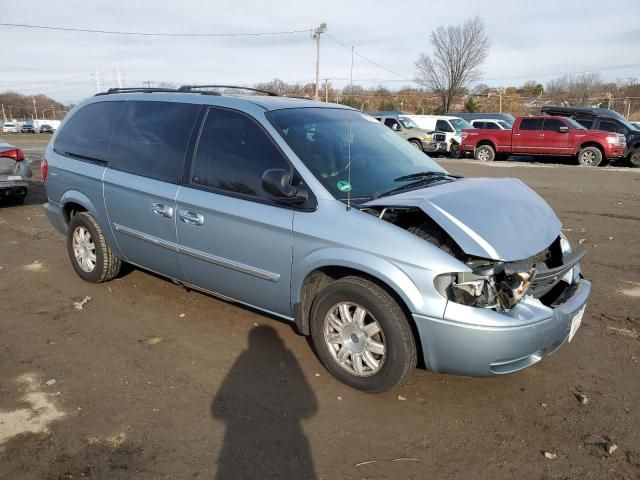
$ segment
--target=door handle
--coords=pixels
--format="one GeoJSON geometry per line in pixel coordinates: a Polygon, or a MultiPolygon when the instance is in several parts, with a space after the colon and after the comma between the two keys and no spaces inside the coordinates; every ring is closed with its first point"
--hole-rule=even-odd
{"type": "Polygon", "coordinates": [[[202,214],[192,211],[184,210],[179,211],[179,219],[185,223],[193,225],[200,226],[204,224],[204,218],[202,214]]]}
{"type": "Polygon", "coordinates": [[[168,218],[172,218],[174,214],[174,209],[171,207],[158,203],[154,203],[151,207],[152,212],[157,215],[168,218]]]}
{"type": "Polygon", "coordinates": [[[512,135],[517,137],[521,135],[518,133],[515,133],[512,135]]]}

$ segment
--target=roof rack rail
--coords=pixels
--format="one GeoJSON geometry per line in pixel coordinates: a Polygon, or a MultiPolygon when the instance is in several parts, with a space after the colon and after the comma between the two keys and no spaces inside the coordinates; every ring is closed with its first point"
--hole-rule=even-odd
{"type": "MultiPolygon", "coordinates": [[[[115,88],[111,88],[104,92],[99,92],[94,96],[99,96],[120,93],[146,93],[163,92],[180,93],[189,91],[178,89],[173,88],[149,87],[119,87],[115,88]]],[[[217,92],[192,91],[192,93],[204,94],[220,96],[221,95],[217,92]]]]}
{"type": "Polygon", "coordinates": [[[250,91],[267,94],[269,96],[281,96],[274,92],[261,89],[254,88],[241,86],[227,85],[184,85],[180,87],[179,86],[178,91],[182,92],[186,92],[197,91],[204,88],[224,88],[244,90],[250,91]]]}

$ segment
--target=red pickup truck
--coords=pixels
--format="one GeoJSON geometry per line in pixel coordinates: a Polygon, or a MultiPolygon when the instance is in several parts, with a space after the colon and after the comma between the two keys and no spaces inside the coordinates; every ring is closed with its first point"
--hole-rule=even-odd
{"type": "Polygon", "coordinates": [[[461,149],[462,153],[472,153],[475,159],[483,161],[490,161],[501,155],[505,156],[509,154],[534,155],[575,156],[579,165],[590,166],[598,166],[603,160],[623,157],[626,149],[626,141],[623,135],[604,131],[588,130],[570,118],[553,116],[516,117],[512,130],[495,130],[473,129],[465,130],[462,135],[461,149]]]}

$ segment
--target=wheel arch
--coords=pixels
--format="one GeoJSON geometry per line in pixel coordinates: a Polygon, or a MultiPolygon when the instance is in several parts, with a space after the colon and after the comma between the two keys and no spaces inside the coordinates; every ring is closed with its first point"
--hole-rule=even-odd
{"type": "Polygon", "coordinates": [[[598,149],[601,152],[603,161],[606,157],[605,153],[605,149],[603,145],[596,141],[590,140],[592,141],[587,141],[581,144],[579,149],[577,153],[578,154],[585,148],[590,147],[594,147],[598,149]]]}
{"type": "Polygon", "coordinates": [[[368,279],[389,292],[408,315],[408,321],[412,321],[411,312],[422,311],[423,297],[418,288],[408,275],[391,263],[376,256],[364,252],[352,251],[345,249],[327,249],[333,252],[320,251],[315,253],[298,263],[298,274],[294,273],[292,277],[292,303],[296,325],[299,332],[305,335],[309,335],[309,315],[314,298],[320,290],[333,281],[343,277],[353,275],[368,279]]]}
{"type": "Polygon", "coordinates": [[[412,314],[412,302],[397,284],[386,279],[381,279],[382,275],[375,275],[368,272],[366,268],[356,268],[352,266],[337,265],[339,262],[329,262],[325,265],[316,267],[306,274],[296,289],[292,290],[292,294],[298,294],[293,304],[294,319],[297,331],[302,335],[310,336],[310,313],[315,298],[322,289],[334,281],[349,276],[357,276],[370,281],[387,292],[397,303],[403,311],[410,326],[415,343],[417,356],[418,366],[425,367],[425,360],[420,334],[412,314]]]}
{"type": "Polygon", "coordinates": [[[497,152],[497,150],[494,140],[484,139],[476,143],[475,148],[477,148],[483,146],[489,146],[495,151],[493,152],[497,152]]]}
{"type": "Polygon", "coordinates": [[[76,212],[87,211],[97,218],[97,209],[91,200],[84,194],[78,191],[70,190],[63,194],[60,203],[62,206],[67,226],[71,218],[76,212]]]}

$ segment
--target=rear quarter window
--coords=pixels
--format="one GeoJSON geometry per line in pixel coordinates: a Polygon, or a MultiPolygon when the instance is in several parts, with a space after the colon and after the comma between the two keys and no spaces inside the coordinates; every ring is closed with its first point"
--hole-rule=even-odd
{"type": "Polygon", "coordinates": [[[537,130],[538,128],[538,123],[539,119],[537,118],[526,118],[521,121],[519,129],[522,130],[537,130]]]}
{"type": "Polygon", "coordinates": [[[201,105],[166,102],[144,101],[128,101],[123,108],[117,123],[114,133],[109,156],[109,168],[115,169],[171,183],[180,183],[188,143],[200,109],[201,105]]]}
{"type": "Polygon", "coordinates": [[[115,101],[107,101],[88,104],[77,111],[66,123],[58,134],[53,149],[59,154],[84,157],[89,160],[107,161],[109,146],[117,118],[125,102],[115,101]]]}

